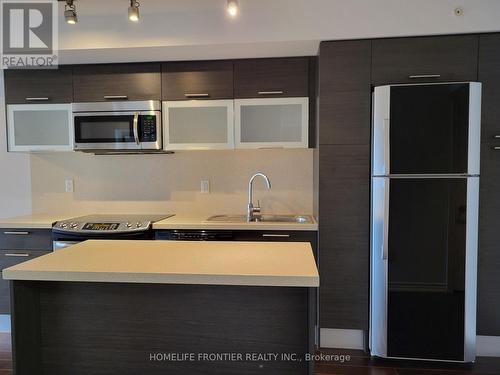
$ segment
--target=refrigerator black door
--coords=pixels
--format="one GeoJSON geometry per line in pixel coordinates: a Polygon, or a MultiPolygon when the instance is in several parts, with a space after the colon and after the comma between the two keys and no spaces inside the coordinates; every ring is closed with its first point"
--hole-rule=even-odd
{"type": "Polygon", "coordinates": [[[464,313],[467,179],[463,178],[435,179],[390,179],[388,259],[387,353],[389,357],[452,360],[462,361],[464,357],[464,313]]]}
{"type": "Polygon", "coordinates": [[[395,86],[391,87],[390,98],[390,174],[459,174],[467,172],[468,147],[469,101],[469,84],[439,84],[395,86]]]}

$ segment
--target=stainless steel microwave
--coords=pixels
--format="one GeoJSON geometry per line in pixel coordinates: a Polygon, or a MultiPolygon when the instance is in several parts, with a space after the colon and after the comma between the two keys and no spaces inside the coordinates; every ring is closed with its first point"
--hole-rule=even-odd
{"type": "Polygon", "coordinates": [[[75,150],[83,151],[102,150],[118,151],[123,150],[162,150],[161,101],[115,101],[113,102],[73,103],[73,110],[75,145],[75,150]]]}

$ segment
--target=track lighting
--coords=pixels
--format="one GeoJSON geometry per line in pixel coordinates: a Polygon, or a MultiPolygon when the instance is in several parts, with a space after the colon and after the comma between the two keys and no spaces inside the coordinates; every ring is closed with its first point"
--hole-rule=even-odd
{"type": "Polygon", "coordinates": [[[73,0],[66,0],[64,15],[65,19],[67,23],[73,25],[77,23],[78,21],[76,10],[76,7],[73,0]]]}
{"type": "Polygon", "coordinates": [[[130,2],[130,6],[128,9],[128,14],[129,20],[134,22],[138,22],[140,17],[139,12],[139,6],[140,6],[139,2],[135,0],[131,0],[130,2]]]}
{"type": "Polygon", "coordinates": [[[239,12],[239,7],[238,0],[227,0],[227,11],[230,16],[233,17],[237,16],[239,12]]]}

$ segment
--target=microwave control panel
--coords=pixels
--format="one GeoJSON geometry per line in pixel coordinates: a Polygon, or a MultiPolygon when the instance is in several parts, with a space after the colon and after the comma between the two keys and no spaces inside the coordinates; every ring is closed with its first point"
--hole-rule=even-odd
{"type": "Polygon", "coordinates": [[[142,115],[139,117],[141,126],[141,142],[156,142],[157,138],[156,130],[157,126],[156,121],[157,121],[156,116],[150,115],[142,115]]]}

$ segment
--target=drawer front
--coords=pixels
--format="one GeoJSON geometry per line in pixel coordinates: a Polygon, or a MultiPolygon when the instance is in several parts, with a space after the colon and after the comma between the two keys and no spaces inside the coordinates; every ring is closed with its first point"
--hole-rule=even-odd
{"type": "Polygon", "coordinates": [[[13,229],[9,228],[0,229],[0,250],[10,249],[11,250],[41,250],[50,251],[52,248],[52,235],[50,229],[29,229],[17,228],[13,229]]]}
{"type": "Polygon", "coordinates": [[[236,61],[234,66],[235,92],[235,98],[255,98],[278,97],[309,97],[309,62],[308,58],[278,58],[276,59],[253,59],[236,61]]]}
{"type": "MultiPolygon", "coordinates": [[[[21,250],[5,250],[3,247],[0,251],[0,271],[4,269],[15,265],[50,253],[50,251],[33,251],[31,250],[27,251],[21,250]]],[[[0,314],[10,314],[10,282],[0,277],[0,314]]]]}
{"type": "Polygon", "coordinates": [[[477,81],[477,61],[479,40],[477,35],[467,35],[465,36],[446,36],[386,39],[374,40],[372,46],[372,83],[376,85],[392,83],[412,83],[442,81],[477,81]]]}
{"type": "Polygon", "coordinates": [[[75,102],[96,102],[110,100],[160,100],[161,96],[161,83],[160,64],[109,64],[104,65],[94,65],[78,66],[74,68],[73,78],[74,86],[74,94],[75,102]]]}
{"type": "Polygon", "coordinates": [[[188,100],[233,99],[233,63],[229,61],[207,61],[205,62],[175,62],[162,64],[162,100],[188,100]]]}
{"type": "Polygon", "coordinates": [[[5,94],[6,104],[43,103],[71,103],[73,100],[72,69],[69,67],[59,67],[58,69],[52,70],[41,69],[25,70],[17,70],[13,69],[5,70],[5,94]]]}
{"type": "Polygon", "coordinates": [[[237,231],[233,231],[233,241],[256,241],[279,242],[310,242],[316,258],[317,238],[317,231],[283,231],[279,230],[271,231],[254,231],[256,230],[244,231],[239,230],[237,231]]]}

